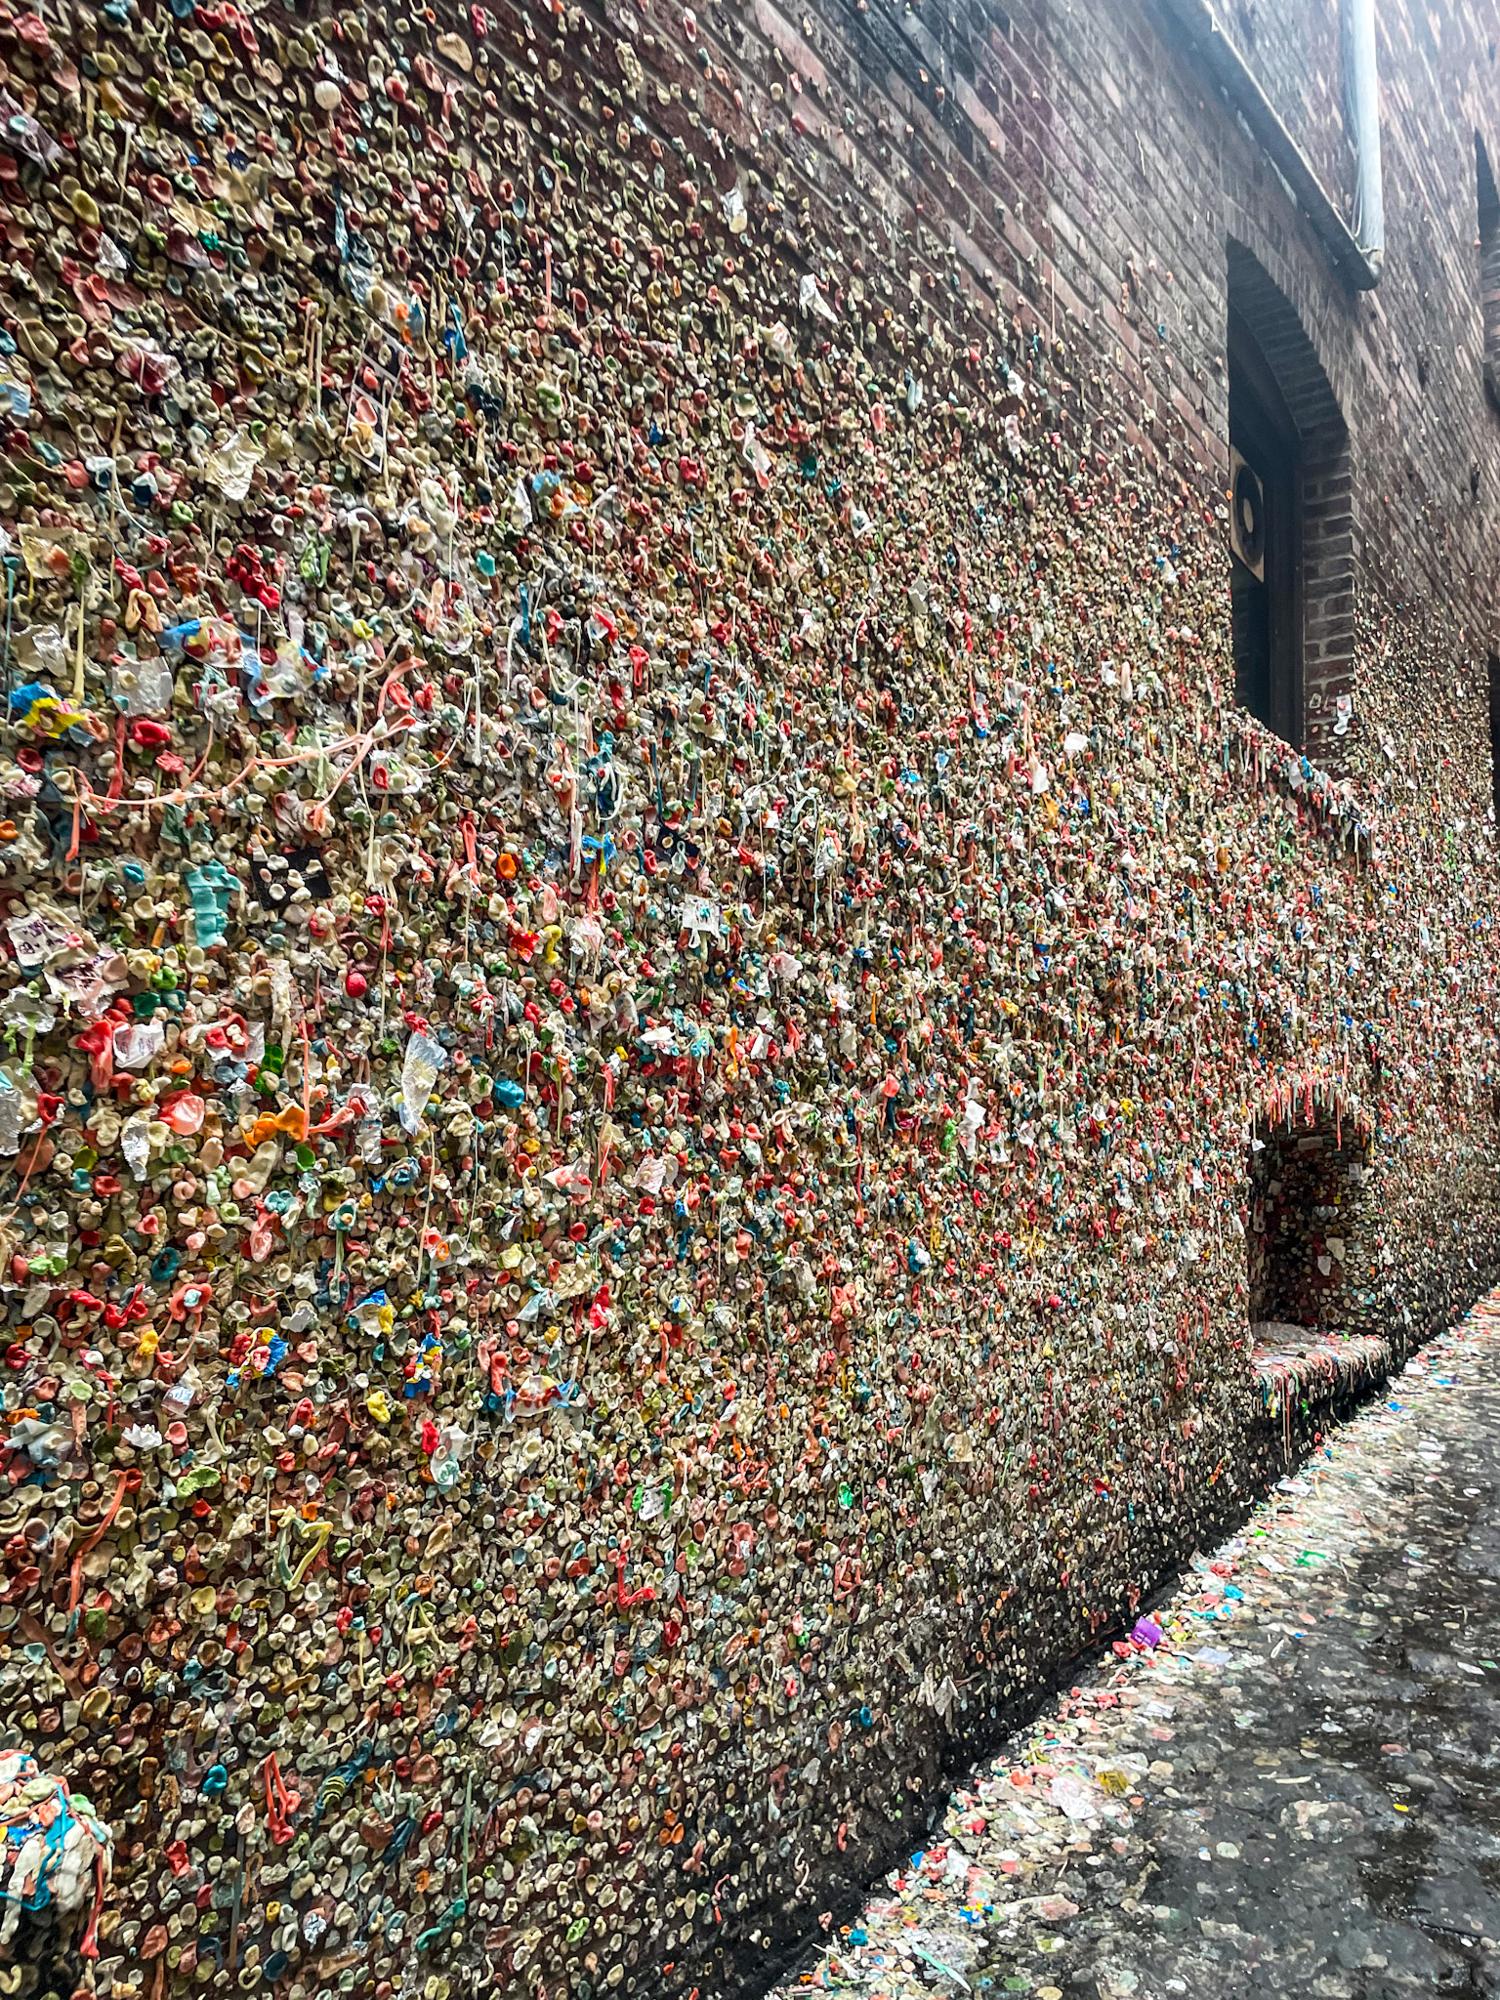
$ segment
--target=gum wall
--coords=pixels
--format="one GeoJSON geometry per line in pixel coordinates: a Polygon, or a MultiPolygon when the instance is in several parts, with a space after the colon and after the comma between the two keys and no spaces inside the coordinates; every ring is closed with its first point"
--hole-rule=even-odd
{"type": "MultiPolygon", "coordinates": [[[[1275,1265],[1274,1318],[1410,1341],[1497,1268],[1495,844],[1486,677],[1494,636],[1500,419],[1487,400],[1475,140],[1495,102],[1486,8],[1382,10],[1389,267],[1376,293],[1353,294],[1247,135],[1146,0],[540,5],[442,10],[0,0],[0,461],[6,703],[0,750],[0,1228],[5,1302],[0,1749],[30,1754],[113,1833],[92,1977],[116,1997],[746,1994],[917,1826],[936,1781],[1243,1499],[1264,1456],[1251,1359],[1252,1281],[1275,1265]],[[1314,489],[1304,755],[1235,706],[1229,611],[1226,295],[1236,276],[1333,439],[1314,489]]],[[[1235,29],[1336,197],[1349,177],[1336,56],[1288,4],[1246,3],[1235,29]]]]}

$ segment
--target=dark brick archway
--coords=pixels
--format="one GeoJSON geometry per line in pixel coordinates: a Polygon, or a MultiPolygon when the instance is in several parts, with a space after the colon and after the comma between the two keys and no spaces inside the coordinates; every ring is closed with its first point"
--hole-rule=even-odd
{"type": "Polygon", "coordinates": [[[1341,696],[1352,702],[1354,679],[1354,499],[1349,434],[1338,398],[1297,309],[1254,252],[1233,236],[1227,244],[1228,295],[1231,306],[1252,333],[1286,403],[1300,443],[1301,589],[1303,609],[1301,745],[1312,760],[1336,771],[1341,767],[1353,720],[1339,734],[1341,696]]]}

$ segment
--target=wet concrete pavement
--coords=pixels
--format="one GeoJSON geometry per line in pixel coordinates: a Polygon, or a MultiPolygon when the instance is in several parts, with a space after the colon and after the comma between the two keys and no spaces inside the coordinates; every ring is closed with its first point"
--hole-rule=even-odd
{"type": "Polygon", "coordinates": [[[1312,1995],[1318,2000],[1500,1995],[1500,1296],[1440,1339],[1276,1491],[1225,1548],[1197,1560],[1170,1596],[1081,1683],[954,1794],[928,1842],[782,1994],[1030,1994],[1041,2000],[1312,1995]]]}

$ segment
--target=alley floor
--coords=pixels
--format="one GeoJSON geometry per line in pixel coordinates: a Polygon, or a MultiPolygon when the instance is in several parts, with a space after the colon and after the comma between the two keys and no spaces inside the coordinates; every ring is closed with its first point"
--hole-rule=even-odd
{"type": "Polygon", "coordinates": [[[1331,2000],[1500,1995],[1500,1293],[1424,1351],[1253,1514],[1239,1536],[1193,1563],[1176,1589],[1080,1683],[953,1795],[930,1839],[779,1996],[838,1991],[894,2000],[913,1995],[1030,1994],[1037,2000],[1227,2000],[1259,1995],[1331,2000]]]}

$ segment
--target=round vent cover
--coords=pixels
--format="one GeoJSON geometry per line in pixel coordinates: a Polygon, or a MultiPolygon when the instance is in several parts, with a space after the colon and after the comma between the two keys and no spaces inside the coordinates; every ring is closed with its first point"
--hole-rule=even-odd
{"type": "Polygon", "coordinates": [[[1256,577],[1263,580],[1265,555],[1265,515],[1263,486],[1259,476],[1250,465],[1236,454],[1232,469],[1231,510],[1231,545],[1234,554],[1256,577]]]}

